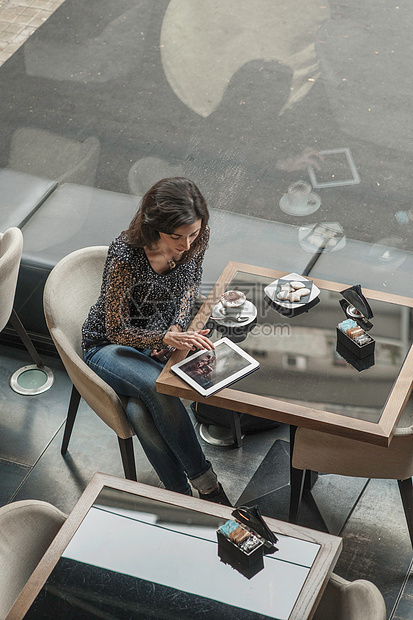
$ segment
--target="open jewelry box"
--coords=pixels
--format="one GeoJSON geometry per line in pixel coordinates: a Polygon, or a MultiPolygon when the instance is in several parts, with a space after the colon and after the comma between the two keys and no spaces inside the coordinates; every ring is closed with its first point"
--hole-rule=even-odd
{"type": "Polygon", "coordinates": [[[369,319],[373,317],[373,313],[370,306],[361,289],[361,285],[358,284],[342,291],[343,299],[339,301],[342,308],[346,315],[347,319],[339,324],[336,329],[337,335],[337,342],[345,346],[356,358],[364,358],[374,354],[375,346],[375,341],[368,332],[373,326],[369,319]],[[355,334],[359,334],[358,336],[354,337],[355,334]]]}
{"type": "Polygon", "coordinates": [[[263,520],[258,506],[246,507],[241,506],[232,511],[233,520],[229,520],[217,530],[218,548],[218,554],[222,562],[229,564],[247,577],[250,578],[264,567],[263,557],[278,550],[275,546],[277,539],[263,520]]]}

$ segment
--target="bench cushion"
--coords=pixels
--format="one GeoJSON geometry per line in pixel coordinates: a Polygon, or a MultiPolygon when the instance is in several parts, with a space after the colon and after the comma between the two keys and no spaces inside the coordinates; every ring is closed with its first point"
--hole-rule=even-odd
{"type": "Polygon", "coordinates": [[[51,180],[10,169],[2,168],[0,171],[0,231],[4,232],[11,227],[22,227],[50,195],[57,186],[57,182],[51,180]]]}

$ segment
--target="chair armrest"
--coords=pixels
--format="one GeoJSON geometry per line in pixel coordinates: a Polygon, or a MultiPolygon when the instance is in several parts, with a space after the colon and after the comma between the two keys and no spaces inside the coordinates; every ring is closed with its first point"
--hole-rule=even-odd
{"type": "Polygon", "coordinates": [[[49,329],[52,338],[67,372],[72,382],[82,397],[93,410],[119,437],[125,439],[134,435],[134,433],[130,425],[120,398],[116,392],[87,365],[75,350],[72,344],[63,331],[58,328],[54,327],[49,329]]]}

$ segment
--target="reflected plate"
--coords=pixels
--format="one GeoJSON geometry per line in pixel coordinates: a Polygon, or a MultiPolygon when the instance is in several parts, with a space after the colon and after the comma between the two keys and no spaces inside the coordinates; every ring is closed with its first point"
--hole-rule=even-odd
{"type": "Polygon", "coordinates": [[[266,294],[273,302],[282,307],[287,308],[298,308],[310,303],[319,295],[320,291],[314,283],[303,276],[295,273],[291,273],[275,281],[268,285],[264,290],[266,294]],[[310,293],[306,298],[306,302],[296,302],[282,301],[277,298],[277,294],[279,290],[279,284],[280,280],[285,281],[302,281],[310,289],[310,293]]]}
{"type": "Polygon", "coordinates": [[[327,241],[326,245],[323,250],[323,252],[331,252],[342,249],[346,244],[346,238],[344,234],[344,230],[338,222],[325,222],[306,225],[299,228],[298,237],[301,247],[308,252],[314,253],[327,241]]]}
{"type": "Polygon", "coordinates": [[[291,215],[300,216],[304,216],[309,215],[313,213],[318,210],[321,204],[320,198],[317,194],[313,193],[308,194],[307,203],[303,205],[294,204],[294,201],[289,194],[284,194],[279,201],[279,205],[281,209],[286,213],[291,215]]]}
{"type": "Polygon", "coordinates": [[[223,307],[220,301],[212,308],[211,319],[221,324],[232,327],[239,326],[245,326],[249,324],[256,318],[257,314],[257,309],[254,304],[247,299],[245,303],[240,311],[240,315],[243,317],[247,316],[249,318],[247,320],[242,322],[238,322],[232,318],[224,316],[220,311],[223,307]]]}

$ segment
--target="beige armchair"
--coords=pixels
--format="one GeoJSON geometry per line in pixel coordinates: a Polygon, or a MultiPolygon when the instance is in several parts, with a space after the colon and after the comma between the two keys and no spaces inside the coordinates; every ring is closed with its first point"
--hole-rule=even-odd
{"type": "Polygon", "coordinates": [[[82,358],[81,341],[81,327],[90,309],[99,296],[103,270],[108,248],[104,245],[80,249],[71,253],[58,262],[47,279],[44,291],[44,310],[47,325],[60,357],[73,384],[68,413],[61,450],[62,455],[66,453],[81,397],[117,435],[126,479],[137,480],[132,440],[134,433],[128,421],[125,411],[127,400],[118,396],[114,390],[86,365],[82,358]]]}
{"type": "Polygon", "coordinates": [[[413,488],[412,484],[413,468],[413,426],[409,427],[397,427],[389,447],[383,447],[365,443],[342,437],[304,428],[298,428],[295,436],[292,460],[290,512],[290,522],[296,522],[302,492],[305,469],[326,473],[365,478],[397,479],[411,541],[413,546],[413,488]]]}
{"type": "Polygon", "coordinates": [[[386,620],[386,611],[384,599],[377,587],[372,583],[366,580],[361,579],[350,582],[333,573],[327,585],[326,589],[314,615],[312,620],[386,620]]]}
{"type": "Polygon", "coordinates": [[[62,525],[66,519],[66,515],[49,503],[36,500],[24,500],[11,503],[0,508],[0,620],[5,619],[21,591],[62,525]]]}
{"type": "Polygon", "coordinates": [[[23,237],[19,228],[13,227],[7,230],[4,234],[0,234],[0,296],[1,300],[0,309],[0,331],[2,331],[8,322],[12,314],[16,287],[23,245],[23,237]]]}

